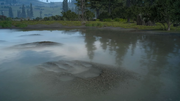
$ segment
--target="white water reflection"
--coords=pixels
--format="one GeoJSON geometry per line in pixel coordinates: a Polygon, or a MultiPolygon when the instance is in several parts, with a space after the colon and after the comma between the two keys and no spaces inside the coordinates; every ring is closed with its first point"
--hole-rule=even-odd
{"type": "Polygon", "coordinates": [[[117,101],[121,100],[132,101],[159,101],[180,100],[179,94],[180,92],[180,74],[179,76],[180,68],[180,37],[177,35],[169,35],[143,34],[131,32],[121,32],[105,30],[84,30],[55,30],[51,31],[47,30],[37,31],[4,30],[0,30],[0,40],[4,40],[0,42],[0,83],[1,81],[0,90],[0,100],[5,101],[12,101],[16,100],[21,101],[43,101],[50,100],[57,101],[62,100],[93,101],[117,101]],[[112,68],[123,68],[123,70],[135,73],[138,79],[131,79],[125,80],[117,86],[111,88],[107,85],[103,87],[103,82],[106,82],[110,79],[95,79],[87,81],[81,80],[67,75],[61,76],[58,74],[47,71],[41,73],[36,67],[49,62],[61,61],[59,60],[66,61],[77,60],[82,61],[86,61],[91,64],[92,63],[104,64],[112,68]],[[17,48],[16,45],[26,44],[27,43],[40,42],[43,41],[49,41],[62,44],[63,45],[48,46],[29,48],[17,48]],[[97,89],[98,93],[97,95],[90,94],[86,91],[95,91],[94,87],[103,88],[100,90],[97,89]],[[91,82],[94,84],[100,84],[100,86],[94,86],[88,83],[91,82]],[[86,94],[83,95],[79,92],[86,92],[86,94]],[[87,90],[88,87],[94,88],[90,90],[87,90]],[[60,81],[68,81],[62,83],[60,81]],[[72,92],[66,89],[69,88],[72,92]],[[36,77],[38,73],[40,76],[36,77]]]}

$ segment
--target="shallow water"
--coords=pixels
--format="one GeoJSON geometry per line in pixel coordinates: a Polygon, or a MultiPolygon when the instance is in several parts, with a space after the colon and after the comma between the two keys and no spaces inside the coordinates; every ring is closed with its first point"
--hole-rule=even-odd
{"type": "Polygon", "coordinates": [[[144,32],[101,30],[90,29],[72,30],[38,30],[24,31],[18,30],[0,29],[0,101],[180,101],[180,35],[160,34],[157,32],[144,32]]]}

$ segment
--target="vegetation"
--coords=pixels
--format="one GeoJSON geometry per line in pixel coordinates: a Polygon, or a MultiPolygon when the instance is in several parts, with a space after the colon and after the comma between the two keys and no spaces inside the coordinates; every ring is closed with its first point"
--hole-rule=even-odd
{"type": "MultiPolygon", "coordinates": [[[[180,0],[163,0],[165,1],[159,0],[111,0],[72,0],[76,5],[73,10],[67,10],[69,9],[68,4],[72,5],[73,4],[66,2],[69,0],[63,0],[63,6],[61,14],[63,15],[57,15],[53,16],[50,14],[46,15],[47,17],[42,18],[42,14],[43,10],[40,8],[38,8],[39,12],[38,13],[39,16],[33,19],[33,21],[25,21],[24,20],[22,24],[13,25],[19,27],[24,27],[28,25],[33,23],[37,23],[48,24],[54,22],[60,23],[64,25],[81,25],[79,21],[82,21],[82,24],[88,26],[106,27],[107,26],[118,27],[127,28],[146,29],[171,30],[179,29],[180,21],[180,0]],[[99,18],[94,21],[95,14],[96,12],[96,17],[99,18]]],[[[32,18],[33,16],[33,11],[32,4],[29,5],[26,11],[24,4],[21,8],[21,12],[19,9],[17,12],[17,17],[22,18],[32,18]]],[[[11,17],[13,16],[12,9],[13,8],[9,7],[9,16],[11,17]]],[[[4,23],[3,21],[3,24],[1,22],[1,25],[6,25],[10,22],[4,23]]],[[[0,20],[5,20],[3,17],[0,20]]],[[[12,25],[15,22],[13,21],[12,25]]]]}
{"type": "Polygon", "coordinates": [[[78,15],[76,13],[72,12],[71,11],[71,10],[66,11],[68,12],[62,12],[62,17],[63,19],[61,20],[65,20],[65,19],[69,21],[74,21],[78,20],[78,15]]]}
{"type": "MultiPolygon", "coordinates": [[[[87,21],[86,26],[89,27],[113,27],[130,28],[144,30],[162,30],[164,29],[162,25],[163,24],[157,23],[156,22],[156,26],[150,26],[142,25],[138,25],[135,23],[128,23],[124,21],[115,21],[115,19],[109,22],[105,21],[101,22],[103,21],[87,21]]],[[[20,28],[24,28],[28,25],[30,25],[43,24],[48,25],[56,23],[61,24],[65,26],[82,26],[81,21],[45,21],[41,20],[37,21],[33,20],[35,21],[0,21],[0,26],[4,28],[9,28],[13,26],[20,28]]],[[[176,27],[175,27],[171,25],[171,30],[174,31],[180,31],[180,26],[176,27]]]]}
{"type": "Polygon", "coordinates": [[[10,28],[12,26],[12,22],[10,21],[0,21],[0,26],[3,28],[10,28]]]}
{"type": "Polygon", "coordinates": [[[162,29],[170,30],[172,24],[176,24],[180,22],[180,0],[136,0],[77,0],[77,6],[79,6],[81,13],[81,18],[85,20],[87,20],[83,17],[87,14],[85,13],[88,8],[96,10],[96,14],[98,19],[100,19],[100,21],[111,21],[110,19],[120,18],[123,19],[127,19],[125,20],[129,23],[132,21],[136,21],[136,24],[139,25],[153,26],[157,25],[154,23],[161,23],[164,28],[162,29]]]}

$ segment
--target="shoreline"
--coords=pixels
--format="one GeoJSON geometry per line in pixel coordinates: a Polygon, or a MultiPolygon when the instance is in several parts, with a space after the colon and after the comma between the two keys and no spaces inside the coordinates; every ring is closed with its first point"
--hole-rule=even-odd
{"type": "Polygon", "coordinates": [[[50,24],[48,25],[44,24],[28,25],[27,27],[21,28],[13,26],[9,28],[2,28],[0,25],[0,29],[15,29],[30,30],[56,30],[71,29],[94,29],[107,30],[122,31],[129,31],[133,32],[131,31],[138,32],[136,31],[143,32],[148,32],[146,33],[144,34],[166,34],[164,33],[168,34],[172,34],[170,35],[175,34],[180,35],[180,32],[176,31],[172,31],[168,32],[163,30],[144,30],[132,28],[127,28],[129,29],[118,27],[108,27],[110,26],[106,27],[89,27],[84,25],[78,26],[65,26],[61,24],[57,23],[53,23],[55,24],[50,24]],[[154,33],[154,32],[158,32],[159,33],[154,33]]]}

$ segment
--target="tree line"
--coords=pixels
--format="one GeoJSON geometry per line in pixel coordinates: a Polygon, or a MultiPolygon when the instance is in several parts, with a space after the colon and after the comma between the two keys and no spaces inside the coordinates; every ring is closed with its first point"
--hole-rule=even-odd
{"type": "Polygon", "coordinates": [[[77,2],[76,4],[81,12],[82,18],[80,19],[85,20],[87,19],[84,16],[87,14],[85,13],[87,9],[94,9],[96,13],[97,18],[101,20],[108,18],[112,19],[117,18],[122,18],[127,19],[127,21],[129,24],[131,20],[136,21],[137,25],[146,25],[151,26],[155,25],[156,22],[161,23],[164,27],[165,29],[170,30],[170,26],[173,24],[178,23],[180,22],[180,0],[76,0],[77,2]]]}
{"type": "MultiPolygon", "coordinates": [[[[20,18],[33,18],[33,8],[31,3],[30,5],[30,9],[28,9],[26,10],[24,5],[23,4],[21,10],[18,10],[17,13],[17,17],[20,18]]],[[[11,16],[10,15],[10,17],[11,17],[11,16]]]]}
{"type": "MultiPolygon", "coordinates": [[[[138,25],[142,25],[153,26],[157,23],[161,23],[164,27],[164,29],[169,30],[170,30],[170,26],[173,24],[179,24],[180,20],[180,0],[129,0],[72,0],[72,1],[76,6],[75,5],[76,10],[70,10],[69,6],[72,3],[68,3],[68,0],[63,0],[62,11],[62,15],[59,19],[56,15],[56,17],[47,18],[46,16],[46,20],[48,19],[52,19],[73,20],[79,20],[83,21],[92,20],[95,14],[97,18],[98,19],[102,21],[105,19],[115,19],[119,18],[126,19],[128,23],[134,22],[138,25]]],[[[33,13],[32,4],[31,4],[29,9],[25,10],[24,4],[21,11],[17,11],[18,18],[31,18],[33,17],[33,13]]],[[[12,9],[10,6],[9,11],[9,17],[13,17],[12,9]]],[[[40,10],[40,17],[42,17],[42,13],[40,10]]]]}

